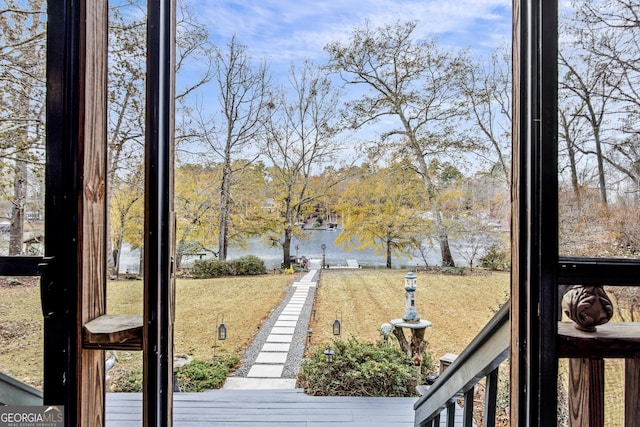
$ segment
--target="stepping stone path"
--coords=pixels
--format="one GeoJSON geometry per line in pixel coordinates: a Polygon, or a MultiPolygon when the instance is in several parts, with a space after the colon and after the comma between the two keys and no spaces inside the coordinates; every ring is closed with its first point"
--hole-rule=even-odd
{"type": "MultiPolygon", "coordinates": [[[[314,294],[317,281],[318,270],[312,269],[299,280],[292,284],[293,293],[286,305],[279,313],[274,313],[277,317],[256,358],[245,377],[232,376],[227,379],[223,388],[228,389],[282,389],[295,388],[295,378],[288,378],[283,375],[288,358],[294,342],[294,338],[306,340],[306,334],[295,337],[296,327],[303,323],[305,332],[309,321],[309,312],[303,314],[303,309],[310,294],[314,294]]],[[[297,344],[296,348],[299,352],[301,346],[297,344]]]]}

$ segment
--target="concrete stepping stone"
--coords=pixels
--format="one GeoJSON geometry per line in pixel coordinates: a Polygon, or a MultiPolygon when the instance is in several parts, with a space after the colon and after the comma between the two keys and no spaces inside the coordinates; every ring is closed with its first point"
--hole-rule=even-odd
{"type": "Polygon", "coordinates": [[[277,378],[281,377],[284,368],[284,364],[278,365],[254,364],[251,368],[247,376],[249,378],[253,377],[262,378],[277,378]]]}
{"type": "Polygon", "coordinates": [[[295,327],[273,327],[271,331],[271,334],[292,335],[293,335],[295,331],[295,327]]]}
{"type": "Polygon", "coordinates": [[[288,353],[288,352],[290,348],[290,343],[272,343],[268,342],[264,344],[262,348],[262,352],[283,352],[288,353]]]}
{"type": "Polygon", "coordinates": [[[297,321],[293,320],[279,320],[275,322],[274,327],[286,327],[295,328],[297,324],[297,321]]]}
{"type": "Polygon", "coordinates": [[[280,352],[266,352],[262,351],[264,352],[259,353],[256,359],[255,364],[280,364],[284,365],[287,359],[288,353],[280,352]]]}
{"type": "Polygon", "coordinates": [[[286,335],[270,334],[267,338],[266,342],[285,343],[291,343],[293,338],[293,335],[286,335]]]}
{"type": "MultiPolygon", "coordinates": [[[[301,313],[306,304],[311,288],[316,286],[317,282],[312,280],[317,276],[317,271],[311,270],[303,276],[300,280],[293,283],[292,288],[293,293],[287,303],[279,314],[253,363],[245,377],[229,377],[222,388],[229,389],[266,389],[295,388],[297,380],[290,378],[281,378],[291,350],[295,331],[301,319],[301,313]]],[[[295,345],[296,358],[298,358],[299,347],[295,345]]]]}

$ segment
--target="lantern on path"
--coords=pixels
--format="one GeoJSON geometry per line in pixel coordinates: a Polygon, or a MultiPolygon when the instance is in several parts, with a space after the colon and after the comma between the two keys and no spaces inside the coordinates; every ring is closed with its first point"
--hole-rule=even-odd
{"type": "Polygon", "coordinates": [[[342,314],[340,310],[336,310],[336,317],[333,323],[333,335],[336,336],[340,336],[341,334],[341,322],[340,320],[342,316],[342,314]],[[338,317],[338,313],[340,313],[340,317],[338,317]]]}

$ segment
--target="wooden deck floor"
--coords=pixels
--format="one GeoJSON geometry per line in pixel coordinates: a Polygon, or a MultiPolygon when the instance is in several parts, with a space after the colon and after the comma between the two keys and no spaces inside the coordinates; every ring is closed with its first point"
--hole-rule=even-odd
{"type": "MultiPolygon", "coordinates": [[[[293,390],[222,390],[200,393],[174,393],[174,426],[179,427],[203,426],[208,425],[219,427],[228,426],[238,427],[242,426],[251,427],[267,426],[272,427],[339,427],[408,427],[414,425],[414,416],[413,405],[418,398],[319,397],[307,396],[298,389],[293,390]]],[[[120,393],[107,393],[106,427],[133,427],[142,425],[141,407],[142,403],[142,394],[120,393]]]]}

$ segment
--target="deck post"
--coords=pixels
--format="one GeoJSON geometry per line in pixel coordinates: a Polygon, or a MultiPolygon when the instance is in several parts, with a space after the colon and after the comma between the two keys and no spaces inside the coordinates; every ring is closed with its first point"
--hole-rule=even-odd
{"type": "Polygon", "coordinates": [[[569,425],[572,427],[604,427],[604,359],[570,358],[569,363],[569,425]]]}
{"type": "Polygon", "coordinates": [[[84,16],[84,29],[81,39],[81,54],[85,57],[81,64],[81,77],[83,89],[81,93],[81,107],[83,111],[81,159],[82,165],[82,180],[80,197],[82,209],[80,221],[82,230],[80,238],[81,264],[81,274],[78,293],[80,323],[76,332],[79,358],[78,369],[78,424],[84,426],[103,426],[105,422],[105,369],[104,354],[102,350],[90,349],[83,346],[83,325],[106,312],[106,255],[107,157],[107,74],[108,1],[104,0],[83,2],[84,16]]]}
{"type": "Polygon", "coordinates": [[[48,259],[41,266],[42,277],[41,294],[44,318],[44,404],[49,405],[64,405],[66,426],[104,426],[104,354],[100,351],[83,347],[83,325],[104,313],[106,308],[106,169],[107,147],[106,137],[107,109],[107,32],[108,0],[50,2],[48,8],[47,49],[47,119],[46,142],[47,157],[46,178],[47,183],[45,228],[46,232],[45,253],[48,259]]]}
{"type": "Polygon", "coordinates": [[[640,359],[626,359],[625,364],[625,427],[640,427],[640,359]]]}

